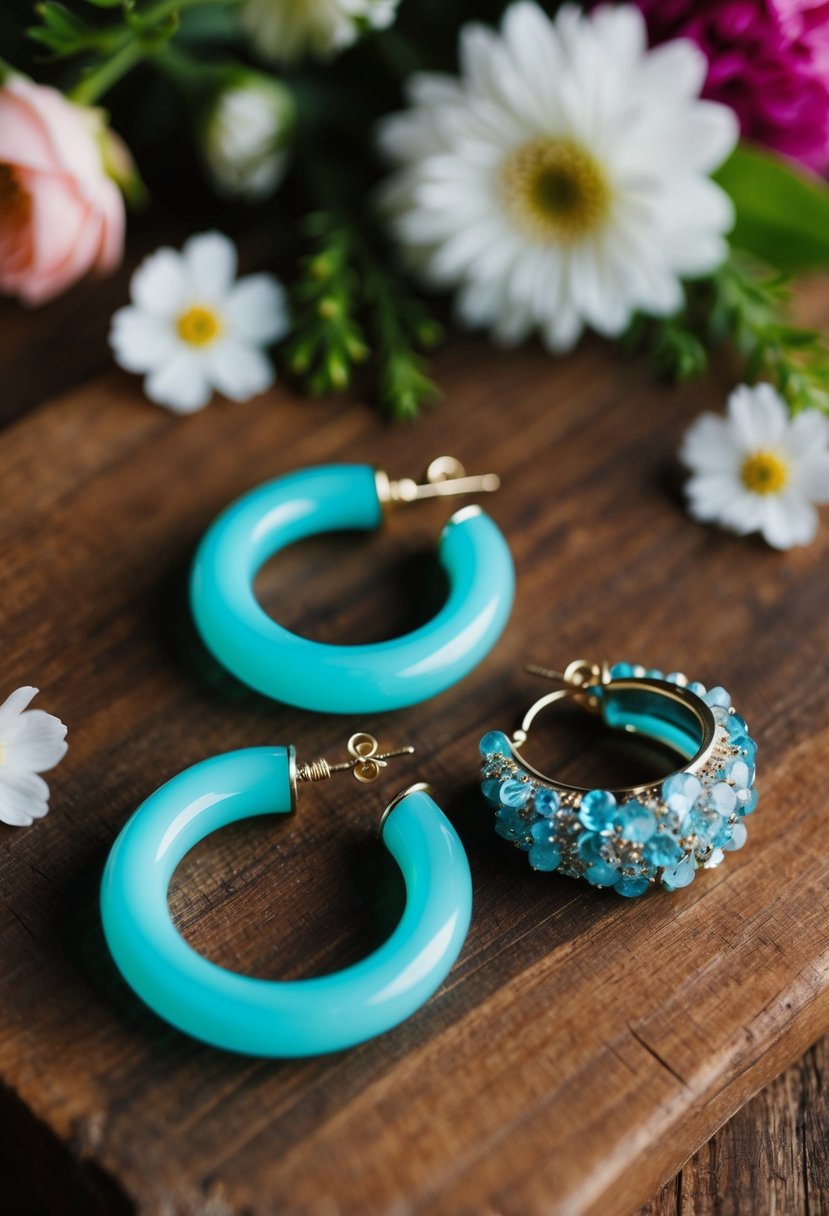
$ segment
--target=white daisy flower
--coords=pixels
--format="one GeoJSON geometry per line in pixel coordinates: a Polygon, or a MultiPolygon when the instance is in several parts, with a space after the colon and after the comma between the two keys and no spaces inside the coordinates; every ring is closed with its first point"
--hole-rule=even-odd
{"type": "Polygon", "coordinates": [[[67,752],[66,727],[58,718],[41,710],[27,710],[28,706],[39,690],[33,687],[21,687],[10,695],[0,707],[0,821],[11,826],[30,826],[34,820],[45,816],[48,810],[49,787],[39,774],[53,768],[67,752]]]}
{"type": "Polygon", "coordinates": [[[228,197],[256,201],[272,194],[283,178],[287,164],[287,150],[294,127],[294,105],[288,89],[278,81],[260,73],[233,70],[224,84],[213,97],[201,130],[201,150],[211,178],[218,193],[228,197]]]}
{"type": "Polygon", "coordinates": [[[383,190],[395,233],[410,261],[433,286],[459,286],[458,311],[466,324],[488,327],[501,342],[519,342],[537,327],[549,349],[571,348],[587,324],[608,337],[621,334],[637,309],[653,315],[672,314],[682,303],[681,278],[707,274],[723,261],[734,212],[728,196],[708,178],[737,143],[737,122],[730,108],[698,99],[708,69],[705,57],[690,41],[676,41],[648,51],[645,23],[637,7],[601,8],[588,15],[568,4],[551,21],[536,4],[523,0],[507,9],[499,34],[475,23],[461,30],[461,78],[430,74],[414,76],[410,88],[411,109],[383,120],[379,135],[386,154],[400,167],[383,190]]]}
{"type": "Polygon", "coordinates": [[[364,29],[384,29],[393,23],[399,0],[244,0],[241,15],[243,24],[257,48],[268,58],[285,62],[297,61],[307,55],[324,58],[334,55],[353,43],[364,29]]]}
{"type": "Polygon", "coordinates": [[[814,409],[790,417],[784,401],[772,386],[764,383],[753,386],[741,385],[729,396],[726,419],[709,412],[700,416],[686,434],[679,456],[693,473],[687,486],[690,514],[699,521],[716,522],[741,535],[759,531],[772,547],[783,549],[812,542],[818,528],[818,514],[814,504],[829,502],[829,418],[814,409]]]}
{"type": "Polygon", "coordinates": [[[289,325],[285,294],[275,277],[257,273],[236,281],[236,250],[231,240],[216,231],[189,238],[180,252],[164,246],[144,260],[132,277],[130,288],[132,304],[117,311],[111,320],[110,343],[116,361],[129,372],[148,373],[143,388],[149,399],[182,414],[205,407],[215,390],[235,401],[245,401],[270,387],[276,375],[263,348],[284,335],[289,325]]]}

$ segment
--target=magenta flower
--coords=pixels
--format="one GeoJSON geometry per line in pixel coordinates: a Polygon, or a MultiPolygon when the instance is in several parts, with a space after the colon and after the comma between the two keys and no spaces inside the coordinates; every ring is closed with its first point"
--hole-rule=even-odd
{"type": "Polygon", "coordinates": [[[709,71],[703,95],[731,106],[740,120],[743,137],[766,146],[819,173],[829,168],[829,0],[636,0],[646,19],[652,45],[684,36],[698,44],[709,60],[709,71]]]}

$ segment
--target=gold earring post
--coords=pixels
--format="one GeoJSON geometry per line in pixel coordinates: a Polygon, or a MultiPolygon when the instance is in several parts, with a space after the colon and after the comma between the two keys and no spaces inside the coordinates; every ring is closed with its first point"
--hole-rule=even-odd
{"type": "Polygon", "coordinates": [[[386,767],[389,759],[414,753],[414,747],[407,746],[380,753],[378,741],[370,734],[361,731],[349,739],[347,749],[352,759],[333,765],[323,757],[296,768],[296,782],[319,782],[329,779],[335,772],[351,772],[357,781],[369,784],[378,778],[382,769],[386,767]]]}
{"type": "Polygon", "coordinates": [[[441,455],[432,461],[420,482],[410,478],[391,480],[385,472],[377,469],[376,476],[378,497],[385,506],[398,505],[437,497],[493,492],[499,489],[501,483],[498,474],[467,475],[465,468],[455,457],[441,455]]]}

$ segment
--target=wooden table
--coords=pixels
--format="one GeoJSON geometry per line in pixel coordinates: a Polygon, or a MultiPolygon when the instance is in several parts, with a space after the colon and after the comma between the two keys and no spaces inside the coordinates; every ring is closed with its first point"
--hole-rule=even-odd
{"type": "MultiPolygon", "coordinates": [[[[631,1214],[695,1154],[645,1213],[829,1212],[827,1042],[768,1084],[829,1028],[829,856],[827,852],[829,526],[813,547],[785,555],[693,525],[684,514],[673,455],[685,426],[705,406],[719,408],[729,385],[724,373],[678,391],[653,384],[647,368],[594,341],[558,361],[535,349],[499,354],[478,340],[456,339],[436,362],[447,400],[414,427],[387,426],[361,402],[308,403],[282,385],[250,406],[219,405],[180,421],[144,402],[138,382],[111,367],[104,339],[108,314],[125,297],[125,275],[30,315],[7,304],[0,310],[5,430],[0,448],[3,690],[37,682],[43,705],[69,722],[70,754],[52,777],[52,814],[30,830],[1,830],[4,927],[0,952],[0,1152],[5,1167],[4,1216],[120,1213],[311,1216],[559,1216],[631,1214]],[[346,459],[380,464],[394,475],[414,474],[444,450],[505,481],[487,506],[510,538],[520,576],[515,615],[500,646],[470,679],[433,703],[372,720],[304,715],[248,692],[210,662],[193,636],[183,592],[192,547],[219,507],[259,480],[305,463],[346,459]],[[427,777],[468,847],[475,880],[474,926],[457,967],[431,1003],[391,1035],[336,1057],[284,1065],[237,1058],[194,1044],[147,1013],[113,971],[100,936],[95,894],[106,852],[125,818],[162,780],[205,756],[242,745],[295,742],[302,757],[337,756],[357,727],[418,750],[369,792],[337,782],[305,791],[293,822],[251,821],[215,835],[186,859],[173,882],[172,912],[186,938],[220,964],[269,978],[319,973],[357,958],[386,936],[402,906],[399,878],[373,837],[383,804],[402,786],[427,777]],[[540,689],[521,669],[528,659],[557,666],[579,656],[642,661],[730,687],[761,742],[761,803],[745,849],[683,891],[630,902],[528,869],[524,858],[495,836],[476,789],[477,740],[486,728],[511,728],[540,689]]],[[[380,536],[323,538],[278,558],[258,580],[262,601],[287,624],[321,640],[362,641],[392,635],[428,618],[443,593],[431,545],[449,509],[424,505],[401,513],[380,536]]],[[[566,774],[584,776],[598,735],[566,715],[544,736],[566,774]]],[[[829,323],[829,285],[816,282],[802,296],[804,315],[829,323]]],[[[595,759],[610,775],[620,756],[608,746],[595,759]]]]}

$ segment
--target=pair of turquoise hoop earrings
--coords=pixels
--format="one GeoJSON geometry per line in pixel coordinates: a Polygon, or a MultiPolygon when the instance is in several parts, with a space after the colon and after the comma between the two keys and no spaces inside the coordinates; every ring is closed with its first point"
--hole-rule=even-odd
{"type": "MultiPolygon", "coordinates": [[[[343,1049],[385,1032],[414,1013],[439,987],[461,951],[471,917],[471,877],[466,853],[453,827],[422,783],[401,791],[383,813],[379,835],[403,873],[407,900],[400,922],[385,943],[363,961],[330,976],[289,982],[265,981],[226,971],[194,951],[175,930],[166,900],[175,867],[196,843],[222,826],[251,816],[294,812],[298,786],[349,770],[363,784],[376,779],[391,757],[413,749],[381,753],[373,735],[357,734],[348,743],[350,760],[334,766],[321,759],[298,767],[293,747],[256,747],[213,757],[184,771],[147,798],[124,827],[109,854],[102,882],[101,909],[105,937],[116,964],[131,987],[157,1014],[194,1037],[231,1051],[269,1057],[303,1057],[343,1049]]],[[[534,870],[565,873],[626,896],[638,896],[659,882],[669,891],[688,884],[699,866],[711,868],[745,841],[743,817],[755,809],[754,743],[725,691],[629,664],[605,665],[576,660],[561,673],[533,669],[562,685],[533,704],[513,737],[492,730],[481,740],[483,794],[496,809],[496,831],[526,853],[534,870]],[[591,790],[565,784],[534,769],[521,754],[532,723],[543,708],[567,698],[604,718],[609,727],[642,734],[669,748],[682,765],[663,781],[624,790],[591,790]]],[[[331,646],[300,639],[263,612],[251,590],[255,573],[268,558],[290,543],[324,531],[377,528],[391,505],[423,498],[496,489],[497,477],[468,477],[458,462],[444,456],[431,464],[424,482],[394,481],[366,466],[328,466],[297,472],[263,485],[231,505],[208,530],[196,554],[191,579],[191,607],[200,634],[219,662],[260,692],[305,709],[333,712],[369,712],[410,706],[438,694],[467,675],[493,647],[509,618],[514,592],[514,568],[504,535],[477,506],[453,514],[441,535],[438,555],[450,581],[447,601],[430,623],[397,640],[362,646],[331,646]]]]}
{"type": "MultiPolygon", "coordinates": [[[[149,797],[123,828],[109,855],[102,882],[101,909],[105,937],[116,964],[131,987],[155,1012],[188,1034],[222,1048],[259,1056],[300,1057],[343,1049],[391,1029],[421,1006],[443,981],[465,941],[471,915],[471,878],[466,854],[456,833],[423,784],[404,789],[385,810],[380,837],[400,867],[406,886],[406,906],[399,924],[385,944],[358,964],[330,976],[291,982],[264,981],[229,972],[196,953],[174,928],[167,904],[168,885],[179,862],[197,842],[226,824],[255,815],[292,813],[299,784],[324,779],[337,769],[349,769],[360,782],[374,781],[392,753],[380,754],[375,738],[361,733],[349,740],[350,761],[333,767],[323,759],[298,768],[293,747],[257,747],[213,757],[179,774],[149,797]]],[[[253,593],[253,579],[264,562],[291,543],[323,532],[376,529],[395,505],[443,495],[497,490],[497,476],[468,477],[459,462],[444,456],[431,463],[423,482],[395,481],[365,465],[308,468],[266,483],[235,502],[209,528],[196,552],[189,591],[196,628],[215,657],[241,680],[270,697],[304,709],[342,713],[378,712],[409,706],[439,694],[471,672],[493,647],[509,618],[514,594],[514,570],[509,548],[497,525],[475,505],[454,513],[440,535],[438,555],[450,584],[446,603],[429,623],[398,639],[371,645],[333,646],[305,640],[285,630],[263,611],[253,593]]]]}

